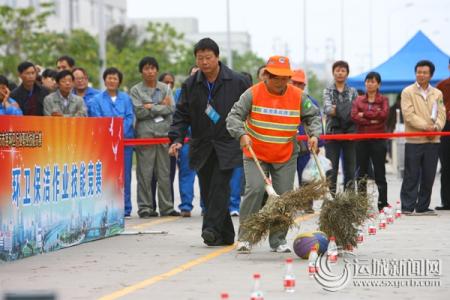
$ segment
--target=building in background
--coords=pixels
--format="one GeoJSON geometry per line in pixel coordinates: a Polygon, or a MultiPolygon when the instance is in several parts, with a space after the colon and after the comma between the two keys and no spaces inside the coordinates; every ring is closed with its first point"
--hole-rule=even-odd
{"type": "MultiPolygon", "coordinates": [[[[198,20],[195,18],[136,18],[132,19],[128,19],[128,25],[136,25],[140,37],[144,38],[146,29],[149,22],[155,23],[168,24],[172,27],[179,33],[184,33],[184,40],[188,45],[192,45],[204,37],[208,37],[216,41],[222,52],[222,56],[224,56],[227,43],[227,32],[199,32],[198,20]]],[[[232,50],[240,54],[243,54],[251,50],[251,40],[249,32],[231,32],[231,46],[232,50]]]]}
{"type": "MultiPolygon", "coordinates": [[[[0,5],[7,5],[16,8],[20,8],[32,6],[39,12],[41,3],[50,2],[54,2],[54,14],[48,18],[47,27],[49,30],[58,32],[63,31],[67,32],[74,29],[83,29],[95,36],[98,34],[99,28],[99,0],[0,0],[0,5]]],[[[127,19],[127,0],[103,0],[106,29],[118,24],[125,24],[127,19]]]]}

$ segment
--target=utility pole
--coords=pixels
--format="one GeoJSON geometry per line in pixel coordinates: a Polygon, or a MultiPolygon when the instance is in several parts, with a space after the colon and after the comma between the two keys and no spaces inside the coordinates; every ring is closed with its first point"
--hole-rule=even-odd
{"type": "Polygon", "coordinates": [[[340,12],[341,24],[341,59],[344,60],[345,60],[345,39],[344,33],[345,29],[344,24],[344,0],[341,0],[340,2],[340,6],[341,14],[340,12]]]}
{"type": "Polygon", "coordinates": [[[369,3],[369,50],[370,60],[369,58],[370,65],[370,69],[374,68],[373,67],[373,10],[372,12],[373,6],[373,0],[370,0],[369,3]]]}
{"type": "Polygon", "coordinates": [[[69,34],[74,28],[74,24],[73,7],[73,2],[74,1],[70,0],[68,2],[68,9],[69,25],[69,34]]]}
{"type": "Polygon", "coordinates": [[[105,31],[104,10],[104,0],[98,0],[98,18],[99,22],[98,31],[99,47],[100,69],[99,78],[99,82],[101,89],[104,89],[103,74],[103,73],[106,68],[106,35],[105,31]]]}
{"type": "Polygon", "coordinates": [[[228,66],[231,70],[233,67],[233,61],[232,56],[231,41],[230,22],[230,5],[229,0],[226,0],[226,11],[227,33],[226,31],[227,37],[227,52],[228,66]]]}
{"type": "Polygon", "coordinates": [[[303,0],[303,67],[306,72],[307,69],[307,0],[303,0]]]}

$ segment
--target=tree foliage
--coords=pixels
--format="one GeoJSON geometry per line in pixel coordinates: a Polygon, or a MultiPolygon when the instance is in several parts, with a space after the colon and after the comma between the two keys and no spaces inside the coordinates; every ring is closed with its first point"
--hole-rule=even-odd
{"type": "Polygon", "coordinates": [[[138,31],[136,26],[127,27],[123,24],[119,24],[112,27],[108,30],[107,36],[107,40],[117,51],[121,52],[126,48],[132,45],[137,45],[138,37],[138,31]]]}
{"type": "Polygon", "coordinates": [[[235,51],[232,52],[233,58],[233,69],[238,72],[245,72],[250,73],[253,79],[253,83],[257,81],[257,76],[256,72],[260,66],[265,65],[265,61],[254,53],[250,51],[244,52],[246,53],[240,54],[235,51]]]}
{"type": "Polygon", "coordinates": [[[185,76],[188,70],[195,62],[192,52],[192,46],[186,44],[183,40],[183,34],[177,33],[174,28],[167,24],[155,23],[149,22],[144,33],[139,35],[135,27],[128,27],[121,25],[115,26],[110,29],[107,36],[108,44],[108,56],[107,60],[112,63],[124,73],[124,81],[123,85],[128,88],[140,81],[141,77],[138,71],[138,64],[141,58],[145,56],[154,56],[158,62],[160,68],[160,72],[170,72],[176,75],[185,76]]]}
{"type": "Polygon", "coordinates": [[[45,26],[47,18],[52,12],[52,5],[48,3],[42,3],[40,12],[36,12],[34,8],[14,8],[4,5],[0,6],[0,68],[5,76],[12,78],[17,73],[16,69],[18,64],[30,56],[31,52],[27,45],[33,44],[37,35],[41,32],[45,26]]]}
{"type": "Polygon", "coordinates": [[[323,108],[323,90],[324,90],[326,86],[326,82],[321,80],[317,77],[315,73],[311,72],[308,72],[308,93],[315,99],[319,102],[321,108],[322,106],[323,108]]]}
{"type": "MultiPolygon", "coordinates": [[[[12,8],[8,6],[0,6],[0,67],[1,73],[6,75],[11,79],[15,78],[17,74],[16,68],[21,61],[28,60],[45,68],[55,68],[57,58],[62,55],[71,55],[76,61],[76,65],[86,69],[94,86],[99,86],[99,77],[100,63],[97,38],[82,29],[64,33],[46,30],[47,18],[54,12],[52,4],[42,4],[38,13],[33,7],[25,8],[12,8]]],[[[193,46],[185,41],[184,36],[168,24],[154,23],[149,22],[146,28],[141,33],[136,26],[117,25],[110,28],[107,34],[107,66],[114,66],[121,70],[124,75],[123,86],[127,90],[142,79],[138,69],[138,63],[145,56],[152,56],[156,58],[159,64],[160,72],[171,72],[178,78],[185,78],[190,67],[195,64],[195,58],[193,54],[193,46]]],[[[257,68],[265,62],[250,51],[242,55],[233,52],[235,70],[248,72],[254,76],[257,68]]]]}

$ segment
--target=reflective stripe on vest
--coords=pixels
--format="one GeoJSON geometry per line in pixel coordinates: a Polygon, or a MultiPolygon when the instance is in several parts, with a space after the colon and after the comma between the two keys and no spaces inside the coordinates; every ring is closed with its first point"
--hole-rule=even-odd
{"type": "Polygon", "coordinates": [[[298,124],[286,124],[270,122],[263,121],[252,119],[248,119],[248,123],[252,125],[252,127],[257,127],[267,129],[285,131],[297,131],[298,124]]]}
{"type": "Polygon", "coordinates": [[[285,144],[294,139],[296,138],[294,137],[287,137],[273,136],[260,134],[256,132],[245,123],[244,125],[247,132],[250,136],[262,141],[270,143],[278,143],[285,144]]]}
{"type": "Polygon", "coordinates": [[[282,109],[271,108],[258,106],[252,106],[252,111],[258,113],[266,115],[278,116],[291,117],[299,117],[300,115],[300,111],[296,110],[282,109]]]}

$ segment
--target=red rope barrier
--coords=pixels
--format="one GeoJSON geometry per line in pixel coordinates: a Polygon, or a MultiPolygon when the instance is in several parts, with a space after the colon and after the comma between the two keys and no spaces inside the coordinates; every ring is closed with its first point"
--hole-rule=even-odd
{"type": "MultiPolygon", "coordinates": [[[[319,139],[326,140],[350,140],[373,139],[387,139],[409,137],[422,137],[445,136],[450,136],[450,132],[398,132],[396,133],[376,133],[354,134],[343,134],[321,135],[319,139]]],[[[128,139],[124,139],[124,146],[140,146],[144,145],[167,144],[170,142],[169,138],[163,137],[165,138],[150,138],[128,139]]],[[[308,138],[303,135],[301,136],[297,136],[297,140],[305,140],[308,138]]],[[[184,142],[186,142],[190,139],[186,138],[184,142]]]]}

